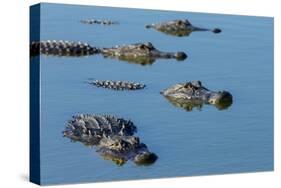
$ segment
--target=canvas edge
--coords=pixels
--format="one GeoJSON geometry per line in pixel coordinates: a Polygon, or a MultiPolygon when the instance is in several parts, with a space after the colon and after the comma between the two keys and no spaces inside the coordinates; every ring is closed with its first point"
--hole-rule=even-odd
{"type": "MultiPolygon", "coordinates": [[[[29,165],[29,181],[36,184],[41,185],[41,180],[40,157],[40,56],[32,57],[30,55],[30,63],[29,67],[30,73],[29,72],[30,92],[29,96],[30,100],[30,131],[29,129],[30,134],[29,143],[30,148],[29,155],[30,153],[29,160],[30,164],[29,165]]],[[[30,22],[30,31],[29,35],[30,45],[32,41],[40,41],[40,15],[41,3],[30,6],[29,10],[30,22]]]]}

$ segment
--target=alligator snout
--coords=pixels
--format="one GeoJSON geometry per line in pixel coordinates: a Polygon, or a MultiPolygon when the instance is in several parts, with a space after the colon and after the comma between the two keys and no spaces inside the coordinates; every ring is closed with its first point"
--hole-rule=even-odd
{"type": "Polygon", "coordinates": [[[182,52],[177,52],[177,54],[176,52],[174,56],[177,60],[181,61],[186,59],[187,57],[186,53],[182,52]]]}
{"type": "Polygon", "coordinates": [[[149,152],[145,151],[145,152],[140,153],[135,156],[134,161],[136,164],[141,165],[148,165],[154,163],[157,159],[158,158],[157,155],[151,152],[149,152]]]}
{"type": "Polygon", "coordinates": [[[221,29],[217,28],[213,29],[212,32],[216,34],[221,32],[221,29]]]}
{"type": "Polygon", "coordinates": [[[217,108],[223,110],[221,109],[225,109],[229,107],[232,103],[233,99],[232,95],[229,92],[225,91],[221,91],[223,92],[219,92],[211,96],[208,102],[211,104],[214,104],[217,108]]]}
{"type": "Polygon", "coordinates": [[[213,104],[217,104],[226,102],[228,101],[232,101],[232,95],[230,93],[226,91],[221,91],[223,92],[218,92],[212,95],[209,100],[209,103],[213,104]]]}

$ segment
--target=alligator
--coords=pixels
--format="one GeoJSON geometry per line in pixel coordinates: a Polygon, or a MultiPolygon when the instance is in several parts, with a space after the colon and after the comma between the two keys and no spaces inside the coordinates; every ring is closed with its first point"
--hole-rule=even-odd
{"type": "Polygon", "coordinates": [[[117,46],[110,48],[102,48],[101,51],[104,57],[116,58],[120,60],[126,61],[130,63],[134,63],[143,65],[152,64],[157,59],[169,59],[173,58],[180,61],[186,59],[187,55],[183,52],[163,52],[157,49],[149,42],[145,42],[143,43],[138,43],[126,45],[119,46],[118,44],[117,46]]]}
{"type": "Polygon", "coordinates": [[[158,159],[157,155],[149,151],[147,146],[143,143],[141,143],[139,138],[133,134],[137,132],[137,128],[132,121],[110,115],[86,114],[79,114],[74,116],[69,120],[64,131],[63,132],[63,136],[68,138],[74,141],[78,141],[82,143],[87,146],[95,146],[97,152],[106,159],[112,160],[114,162],[118,165],[124,165],[128,160],[132,160],[135,164],[140,165],[148,165],[153,163],[158,159]]]}
{"type": "Polygon", "coordinates": [[[86,20],[82,20],[79,22],[86,24],[94,24],[107,25],[120,24],[116,21],[112,21],[107,19],[103,20],[92,19],[88,19],[86,20]]]}
{"type": "Polygon", "coordinates": [[[102,80],[92,80],[94,81],[89,81],[89,84],[91,84],[95,86],[100,87],[116,90],[137,90],[142,89],[146,86],[144,84],[132,82],[124,81],[120,81],[102,80]]]}
{"type": "Polygon", "coordinates": [[[58,40],[60,41],[52,40],[54,41],[48,40],[46,41],[42,41],[32,42],[30,46],[30,53],[31,57],[36,56],[40,54],[56,56],[78,56],[76,57],[82,56],[86,56],[95,54],[100,53],[100,49],[91,46],[87,43],[77,42],[66,41],[58,40]]]}
{"type": "Polygon", "coordinates": [[[161,23],[149,24],[144,27],[148,28],[152,28],[158,31],[162,32],[166,34],[180,37],[184,36],[188,36],[194,31],[210,31],[214,33],[220,33],[221,31],[221,29],[217,28],[211,29],[201,28],[193,26],[187,19],[183,19],[181,20],[174,20],[166,22],[161,23]]]}
{"type": "Polygon", "coordinates": [[[227,91],[213,91],[209,90],[202,85],[201,81],[189,81],[191,82],[181,83],[177,84],[162,91],[160,93],[165,97],[173,104],[176,106],[181,107],[188,111],[190,111],[195,107],[201,109],[204,104],[211,104],[218,108],[220,110],[222,110],[228,108],[232,103],[232,95],[227,91]]]}

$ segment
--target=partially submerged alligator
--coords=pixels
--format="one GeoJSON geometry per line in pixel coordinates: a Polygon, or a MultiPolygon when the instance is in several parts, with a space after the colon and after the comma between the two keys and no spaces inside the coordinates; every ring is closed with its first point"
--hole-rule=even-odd
{"type": "Polygon", "coordinates": [[[212,104],[221,110],[224,109],[228,108],[232,103],[232,96],[229,92],[225,91],[213,91],[209,90],[202,85],[201,81],[190,81],[192,82],[180,83],[175,85],[162,91],[161,94],[167,98],[170,102],[176,106],[182,107],[188,111],[192,111],[193,107],[197,107],[200,109],[205,104],[212,104]]]}
{"type": "Polygon", "coordinates": [[[120,81],[102,80],[92,80],[94,81],[89,81],[89,83],[98,87],[101,87],[116,90],[137,90],[142,89],[146,86],[144,84],[132,82],[124,81],[120,81]]]}
{"type": "Polygon", "coordinates": [[[108,25],[118,24],[120,23],[116,21],[112,21],[107,19],[102,20],[92,19],[88,19],[86,20],[82,20],[79,22],[86,24],[93,24],[108,25]]]}
{"type": "Polygon", "coordinates": [[[87,43],[77,42],[66,41],[58,40],[60,41],[52,40],[54,41],[48,40],[46,41],[42,41],[32,42],[30,46],[30,55],[32,56],[36,56],[40,54],[56,56],[86,56],[95,54],[100,53],[100,49],[91,46],[87,43]]]}
{"type": "Polygon", "coordinates": [[[67,125],[63,133],[64,136],[69,138],[74,141],[78,141],[88,146],[96,146],[98,153],[106,159],[109,159],[116,163],[116,164],[121,165],[125,163],[129,160],[133,160],[136,164],[141,165],[146,165],[154,163],[157,159],[157,155],[149,151],[146,145],[140,142],[139,137],[133,135],[138,130],[132,121],[119,118],[115,116],[107,115],[85,114],[80,114],[72,117],[74,119],[69,120],[67,125]]]}
{"type": "Polygon", "coordinates": [[[221,31],[222,30],[218,28],[212,29],[201,28],[193,26],[187,19],[183,20],[174,20],[166,22],[160,23],[151,24],[144,26],[147,28],[153,28],[158,31],[162,32],[166,34],[180,37],[184,36],[188,36],[194,31],[210,31],[214,33],[220,33],[221,31]]]}
{"type": "Polygon", "coordinates": [[[111,48],[105,48],[101,49],[101,52],[105,58],[106,57],[116,58],[120,60],[126,61],[143,65],[150,64],[152,64],[155,60],[160,58],[165,59],[169,59],[173,58],[180,61],[186,59],[187,55],[183,52],[163,52],[157,49],[150,42],[147,42],[143,43],[138,43],[120,46],[116,46],[111,48]]]}

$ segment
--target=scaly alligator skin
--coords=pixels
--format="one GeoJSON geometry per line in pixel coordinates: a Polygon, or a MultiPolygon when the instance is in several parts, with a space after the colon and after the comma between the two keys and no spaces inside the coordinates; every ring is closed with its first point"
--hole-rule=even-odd
{"type": "Polygon", "coordinates": [[[143,84],[132,82],[124,81],[120,81],[102,80],[95,80],[93,81],[89,81],[89,83],[98,87],[101,87],[116,90],[137,90],[142,89],[146,86],[143,84]]]}
{"type": "Polygon", "coordinates": [[[175,85],[160,92],[161,94],[167,98],[170,102],[176,106],[181,107],[188,111],[190,111],[195,107],[201,109],[204,104],[212,104],[218,108],[220,110],[222,110],[228,108],[232,103],[232,96],[229,92],[225,91],[211,91],[204,87],[200,81],[190,81],[192,82],[180,83],[175,85]]]}
{"type": "Polygon", "coordinates": [[[101,49],[101,53],[106,57],[116,58],[120,60],[126,61],[131,63],[135,63],[143,65],[152,64],[155,60],[160,58],[165,59],[169,59],[173,58],[180,61],[186,59],[187,55],[183,52],[174,52],[176,53],[170,52],[163,52],[157,49],[150,42],[146,42],[144,43],[139,43],[120,46],[118,46],[110,48],[105,48],[101,49]]]}
{"type": "Polygon", "coordinates": [[[30,55],[32,56],[36,56],[40,54],[55,56],[78,56],[76,57],[82,56],[86,56],[95,54],[100,53],[100,49],[91,46],[87,43],[77,42],[64,41],[60,40],[59,41],[53,40],[54,41],[48,40],[47,41],[33,42],[31,43],[30,48],[30,55]]]}
{"type": "Polygon", "coordinates": [[[90,19],[86,19],[88,20],[81,20],[81,23],[88,24],[93,24],[108,25],[119,24],[118,22],[105,19],[105,20],[90,19]]]}
{"type": "Polygon", "coordinates": [[[72,117],[74,119],[69,120],[67,125],[63,134],[64,136],[69,138],[73,141],[78,141],[88,146],[96,146],[98,153],[106,159],[112,160],[114,162],[119,165],[125,164],[127,160],[133,160],[136,164],[141,165],[146,165],[154,163],[157,159],[156,154],[150,152],[145,144],[141,143],[138,137],[133,134],[138,130],[132,121],[119,118],[115,116],[107,115],[85,114],[80,114],[72,117]]]}
{"type": "Polygon", "coordinates": [[[153,28],[158,31],[162,32],[166,34],[180,37],[184,36],[188,36],[194,31],[210,31],[214,33],[220,33],[221,31],[222,30],[218,28],[212,29],[208,29],[196,27],[194,26],[186,19],[187,20],[174,20],[166,22],[153,24],[147,25],[144,27],[149,28],[153,28]]]}

